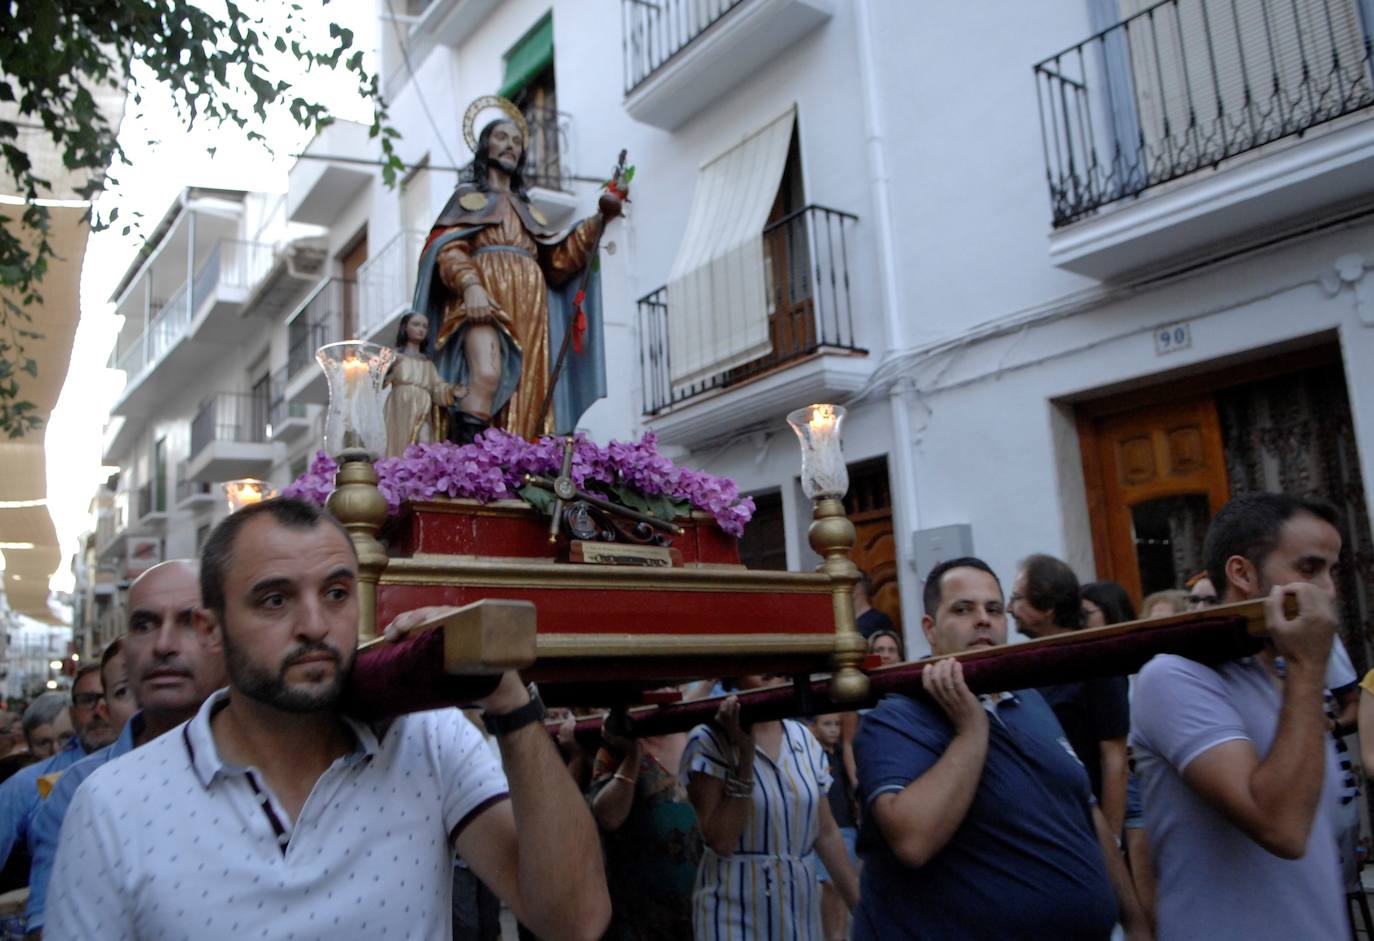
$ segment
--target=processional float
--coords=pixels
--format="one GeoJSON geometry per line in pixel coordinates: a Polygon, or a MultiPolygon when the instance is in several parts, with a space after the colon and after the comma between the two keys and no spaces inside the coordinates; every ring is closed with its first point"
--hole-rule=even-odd
{"type": "MultiPolygon", "coordinates": [[[[515,668],[538,685],[547,704],[626,710],[634,735],[683,730],[711,719],[719,701],[679,702],[674,686],[691,680],[757,673],[791,678],[789,683],[739,694],[747,721],[868,706],[886,692],[921,694],[921,673],[930,660],[869,669],[852,610],[854,528],[842,511],[847,478],[839,440],[843,408],[814,405],[788,416],[802,443],[802,483],[814,506],[809,542],[824,561],[814,573],[755,571],[741,566],[734,536],[724,533],[709,514],[698,511],[671,523],[609,502],[576,486],[571,473],[574,442],[562,440],[563,460],[555,476],[526,475],[527,484],[552,495],[552,521],[524,500],[433,499],[403,503],[391,516],[373,464],[380,428],[374,404],[389,350],[351,341],[321,351],[333,395],[325,433],[339,460],[328,508],[347,528],[360,556],[361,648],[348,693],[350,712],[367,719],[473,701],[491,690],[502,671],[515,668]],[[376,638],[377,629],[402,612],[431,605],[457,608],[398,643],[376,638]]],[[[1154,654],[1169,652],[1210,663],[1255,653],[1264,635],[1263,603],[1250,602],[1165,618],[1063,634],[1033,642],[956,654],[973,691],[988,692],[1135,672],[1154,654]]],[[[601,716],[578,721],[576,735],[590,742],[600,735],[601,716]]]]}
{"type": "MultiPolygon", "coordinates": [[[[717,701],[679,702],[675,685],[706,678],[765,673],[791,679],[780,686],[740,694],[745,720],[853,709],[889,692],[920,694],[922,662],[869,670],[852,609],[854,528],[842,509],[848,479],[840,443],[843,408],[812,404],[787,416],[801,443],[801,482],[814,507],[808,542],[823,561],[813,573],[756,571],[741,565],[736,538],[721,527],[722,511],[739,530],[738,495],[729,481],[689,506],[661,485],[693,474],[666,466],[650,439],[605,450],[574,434],[531,441],[493,430],[460,444],[419,444],[379,461],[388,446],[382,396],[397,350],[349,340],[321,348],[317,357],[330,383],[325,433],[326,456],[289,490],[322,500],[348,531],[359,555],[360,651],[347,694],[349,711],[364,719],[474,701],[493,689],[501,673],[514,668],[539,685],[545,703],[628,712],[632,735],[685,729],[712,718],[717,701]],[[402,612],[432,605],[456,609],[398,642],[377,640],[377,629],[402,612]],[[616,453],[643,464],[611,466],[616,453]]],[[[960,654],[970,687],[982,693],[1135,671],[1155,653],[1172,652],[1211,662],[1253,653],[1263,641],[1263,607],[1252,603],[960,654]]],[[[460,252],[457,279],[464,292],[481,285],[475,258],[486,250],[507,253],[493,266],[558,244],[538,210],[518,199],[519,154],[508,144],[489,144],[490,129],[503,122],[527,134],[518,110],[490,97],[470,108],[463,131],[473,152],[492,155],[493,173],[508,173],[512,195],[494,196],[478,185],[460,184],[427,244],[414,310],[435,310],[437,248],[470,238],[471,257],[460,252]],[[478,232],[502,219],[530,235],[525,245],[483,245],[478,232]],[[474,140],[471,122],[480,104],[499,106],[506,115],[474,140]]],[[[588,285],[605,221],[616,214],[629,182],[623,156],[605,189],[616,211],[599,219],[584,270],[560,322],[549,290],[550,364],[541,422],[582,351],[583,335],[600,338],[588,285]]],[[[465,393],[463,365],[457,375],[429,382],[436,408],[465,393]]],[[[598,736],[601,718],[580,721],[578,737],[598,736]]],[[[559,417],[559,431],[570,431],[585,404],[559,417]]],[[[450,314],[445,310],[435,333],[450,333],[450,314]]],[[[413,336],[400,354],[418,349],[413,336]]]]}

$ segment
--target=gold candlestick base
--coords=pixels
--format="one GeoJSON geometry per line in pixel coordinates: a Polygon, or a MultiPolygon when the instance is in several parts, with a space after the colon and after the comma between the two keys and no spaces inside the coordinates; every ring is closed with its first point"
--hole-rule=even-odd
{"type": "Polygon", "coordinates": [[[341,456],[336,478],[336,488],[327,499],[326,507],[348,532],[359,557],[358,593],[360,642],[371,640],[377,636],[376,587],[389,561],[385,549],[376,538],[376,534],[385,521],[387,514],[386,500],[377,487],[377,477],[371,462],[365,455],[358,457],[346,453],[341,456]]]}
{"type": "Polygon", "coordinates": [[[859,668],[868,649],[859,632],[853,610],[853,588],[859,577],[859,571],[849,556],[856,539],[855,528],[846,516],[841,501],[833,497],[821,497],[816,500],[808,536],[810,546],[824,559],[819,569],[831,577],[833,612],[836,634],[833,662],[835,668],[830,687],[830,698],[837,703],[858,701],[869,692],[869,679],[859,668]]]}

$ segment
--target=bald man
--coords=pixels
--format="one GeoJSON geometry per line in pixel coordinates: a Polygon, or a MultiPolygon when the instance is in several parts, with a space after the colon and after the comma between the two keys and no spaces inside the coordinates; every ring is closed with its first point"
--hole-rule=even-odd
{"type": "Polygon", "coordinates": [[[30,825],[30,848],[33,859],[27,915],[29,933],[42,932],[48,885],[61,825],[78,786],[97,768],[169,731],[193,717],[210,694],[227,683],[222,649],[216,639],[196,630],[195,614],[200,605],[199,564],[192,560],[171,560],[153,567],[137,578],[129,588],[127,633],[122,639],[122,666],[139,708],[113,744],[76,763],[62,776],[30,825]]]}

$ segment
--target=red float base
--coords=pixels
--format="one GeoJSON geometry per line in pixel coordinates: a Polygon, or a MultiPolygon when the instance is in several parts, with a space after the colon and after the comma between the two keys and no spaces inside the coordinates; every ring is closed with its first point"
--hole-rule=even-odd
{"type": "Polygon", "coordinates": [[[538,660],[525,674],[540,684],[545,700],[551,704],[610,705],[641,700],[644,690],[697,678],[760,673],[799,674],[827,670],[834,647],[833,593],[829,577],[822,574],[751,571],[740,565],[737,541],[719,530],[712,518],[702,513],[679,521],[686,531],[671,540],[683,563],[669,569],[568,562],[568,538],[548,541],[548,520],[525,503],[508,501],[485,505],[463,499],[410,505],[382,533],[392,557],[378,587],[378,628],[403,611],[427,605],[461,605],[487,597],[533,601],[538,612],[538,660]]]}

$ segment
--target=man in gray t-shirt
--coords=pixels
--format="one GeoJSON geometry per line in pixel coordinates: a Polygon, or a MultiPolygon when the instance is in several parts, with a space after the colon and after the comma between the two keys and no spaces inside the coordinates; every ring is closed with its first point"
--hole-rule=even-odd
{"type": "Polygon", "coordinates": [[[1144,810],[1159,882],[1157,921],[1160,940],[1239,936],[1248,939],[1343,938],[1349,935],[1333,823],[1339,780],[1323,707],[1326,667],[1335,626],[1331,572],[1342,546],[1333,510],[1325,504],[1272,494],[1254,494],[1229,502],[1213,521],[1204,550],[1213,583],[1223,587],[1223,602],[1265,597],[1270,644],[1257,656],[1211,668],[1176,656],[1156,656],[1139,674],[1133,699],[1131,740],[1142,782],[1144,810]],[[1282,608],[1285,595],[1297,600],[1297,616],[1289,617],[1282,608]],[[1276,655],[1284,659],[1283,675],[1274,667],[1276,655]]]}

